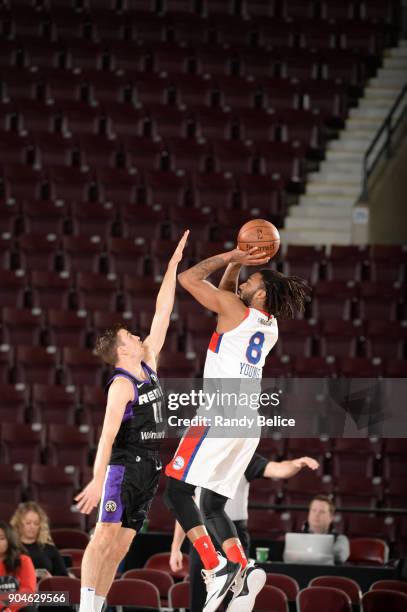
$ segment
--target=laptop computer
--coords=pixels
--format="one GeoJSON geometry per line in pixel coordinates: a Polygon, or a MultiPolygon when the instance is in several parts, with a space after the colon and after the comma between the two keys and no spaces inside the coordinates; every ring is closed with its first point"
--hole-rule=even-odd
{"type": "Polygon", "coordinates": [[[327,565],[334,564],[333,546],[334,544],[334,535],[330,534],[294,533],[287,533],[285,537],[285,547],[283,557],[284,562],[291,563],[314,564],[322,564],[327,565]]]}

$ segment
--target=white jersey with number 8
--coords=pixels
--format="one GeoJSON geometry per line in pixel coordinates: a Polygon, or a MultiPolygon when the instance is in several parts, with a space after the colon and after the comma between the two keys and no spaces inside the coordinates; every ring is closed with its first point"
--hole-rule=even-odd
{"type": "Polygon", "coordinates": [[[263,311],[253,308],[247,308],[246,316],[242,322],[232,330],[221,334],[215,332],[212,336],[207,353],[204,371],[204,378],[262,378],[262,371],[266,357],[277,341],[278,337],[278,328],[276,319],[263,311]]]}

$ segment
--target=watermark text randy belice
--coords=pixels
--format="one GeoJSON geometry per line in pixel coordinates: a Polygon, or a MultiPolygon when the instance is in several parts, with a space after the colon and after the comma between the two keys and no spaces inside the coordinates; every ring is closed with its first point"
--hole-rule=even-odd
{"type": "Polygon", "coordinates": [[[251,429],[256,426],[259,427],[295,427],[295,419],[282,417],[279,414],[272,417],[267,417],[258,414],[254,417],[243,416],[239,418],[231,418],[218,415],[212,417],[197,415],[191,418],[181,418],[174,415],[169,416],[167,424],[171,427],[196,427],[194,426],[233,428],[246,428],[251,429]]]}

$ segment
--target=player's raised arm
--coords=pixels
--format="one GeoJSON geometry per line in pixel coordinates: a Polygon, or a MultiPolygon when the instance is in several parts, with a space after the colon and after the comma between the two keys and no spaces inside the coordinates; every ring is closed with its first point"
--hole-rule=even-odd
{"type": "Polygon", "coordinates": [[[114,440],[120,427],[125,409],[128,402],[134,399],[134,392],[132,384],[124,378],[120,377],[113,381],[109,389],[105,417],[94,464],[93,478],[90,482],[75,498],[79,510],[84,513],[89,514],[96,507],[100,500],[102,493],[106,470],[110,460],[114,440]]]}
{"type": "Polygon", "coordinates": [[[174,304],[178,264],[182,260],[183,252],[190,230],[186,230],[168,264],[167,270],[164,276],[156,301],[156,307],[150,331],[150,333],[142,344],[145,348],[145,356],[144,360],[155,369],[155,361],[163,346],[169,325],[170,319],[174,304]]]}
{"type": "MultiPolygon", "coordinates": [[[[239,264],[239,270],[242,265],[255,266],[263,265],[271,259],[255,247],[247,251],[242,251],[236,248],[232,250],[206,259],[178,275],[178,279],[181,285],[199,302],[208,309],[219,314],[227,314],[230,310],[232,306],[244,311],[245,306],[235,293],[228,288],[216,287],[206,279],[214,272],[226,266],[232,265],[233,268],[239,264]]],[[[230,278],[228,273],[225,283],[230,282],[230,278]]],[[[237,275],[234,282],[237,282],[237,275]]],[[[237,267],[234,273],[236,275],[237,267]]]]}
{"type": "Polygon", "coordinates": [[[229,263],[222,277],[218,287],[220,290],[227,291],[232,293],[237,294],[238,285],[239,281],[239,277],[242,266],[242,264],[238,263],[229,263]]]}

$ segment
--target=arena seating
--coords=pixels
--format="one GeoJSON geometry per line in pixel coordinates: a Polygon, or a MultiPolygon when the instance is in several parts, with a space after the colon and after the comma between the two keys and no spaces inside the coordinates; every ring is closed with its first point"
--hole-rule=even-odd
{"type": "MultiPolygon", "coordinates": [[[[104,414],[103,386],[110,373],[91,352],[98,332],[120,319],[144,335],[148,330],[160,281],[181,229],[191,227],[191,239],[185,253],[186,265],[232,247],[239,227],[250,218],[266,217],[280,228],[288,208],[305,188],[307,175],[323,158],[327,142],[336,134],[382,60],[383,49],[397,41],[398,2],[259,0],[184,0],[33,0],[29,2],[5,0],[0,8],[0,496],[14,502],[0,504],[0,517],[8,519],[19,501],[33,497],[45,505],[53,528],[91,529],[96,513],[86,517],[70,509],[75,493],[91,479],[91,465],[104,414]]],[[[285,245],[271,265],[280,271],[305,277],[314,289],[303,317],[290,322],[280,321],[280,339],[266,365],[265,377],[309,376],[406,377],[407,369],[406,246],[389,245],[312,247],[285,245]]],[[[396,556],[407,553],[407,521],[390,510],[406,507],[406,457],[404,440],[329,440],[265,439],[259,451],[278,460],[308,454],[320,460],[320,471],[283,482],[252,483],[250,502],[274,506],[274,510],[252,509],[249,517],[252,535],[280,540],[288,529],[301,528],[305,512],[285,510],[284,505],[306,505],[312,493],[334,493],[339,509],[335,524],[351,538],[376,538],[396,556]],[[370,514],[341,512],[341,508],[364,510],[370,514]]],[[[200,376],[209,338],[216,324],[214,319],[178,287],[171,328],[160,361],[161,374],[167,377],[200,376]]],[[[170,534],[174,522],[162,502],[162,482],[150,514],[149,530],[170,534]]],[[[281,610],[293,603],[299,590],[273,581],[269,587],[281,589],[281,610]]],[[[328,591],[329,603],[319,600],[324,609],[334,609],[335,593],[328,591]]],[[[314,594],[309,588],[299,594],[300,607],[314,594]]],[[[174,603],[183,583],[170,588],[169,601],[174,603]]],[[[163,458],[171,457],[171,448],[164,447],[163,458]]],[[[150,602],[160,601],[154,590],[150,602]]],[[[350,609],[345,596],[342,609],[350,609]]]]}

